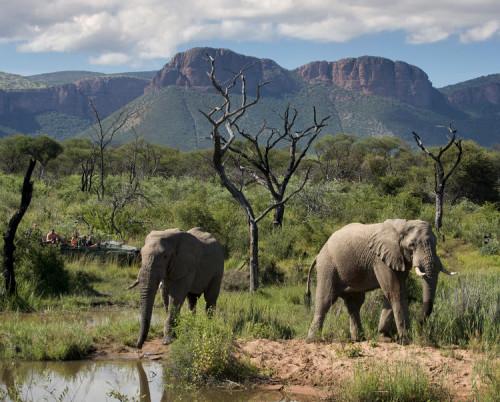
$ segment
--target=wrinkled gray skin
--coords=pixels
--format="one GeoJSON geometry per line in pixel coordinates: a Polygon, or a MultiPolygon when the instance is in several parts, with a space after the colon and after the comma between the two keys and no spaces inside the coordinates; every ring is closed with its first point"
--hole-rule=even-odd
{"type": "Polygon", "coordinates": [[[224,269],[224,260],[223,249],[219,242],[210,234],[199,228],[194,228],[186,232],[176,229],[171,229],[164,231],[152,231],[146,238],[144,247],[141,249],[142,263],[137,282],[140,287],[141,316],[140,321],[140,333],[136,347],[141,348],[146,339],[150,325],[153,306],[156,293],[161,282],[160,290],[167,314],[164,330],[163,344],[172,343],[174,321],[184,301],[187,297],[190,310],[194,310],[198,298],[203,294],[205,298],[207,311],[211,312],[215,309],[224,269]]]}
{"type": "Polygon", "coordinates": [[[415,220],[392,219],[382,223],[367,225],[356,223],[350,224],[332,234],[310,267],[306,295],[310,296],[309,283],[312,269],[317,263],[317,286],[314,317],[307,338],[309,342],[317,339],[321,332],[325,317],[330,307],[339,297],[343,299],[350,317],[350,331],[352,340],[359,340],[362,336],[362,328],[360,320],[360,310],[365,298],[365,293],[380,287],[384,294],[383,308],[378,327],[379,332],[387,336],[395,319],[400,342],[407,343],[406,334],[409,327],[408,299],[406,285],[406,280],[413,266],[423,281],[423,306],[420,321],[431,314],[439,272],[455,274],[444,269],[436,252],[436,238],[427,222],[415,220]]]}

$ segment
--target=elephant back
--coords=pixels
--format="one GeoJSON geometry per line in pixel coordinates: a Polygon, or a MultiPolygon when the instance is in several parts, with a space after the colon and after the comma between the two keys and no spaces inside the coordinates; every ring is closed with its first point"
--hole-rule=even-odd
{"type": "Polygon", "coordinates": [[[211,233],[207,232],[200,227],[194,227],[187,232],[196,237],[204,246],[204,251],[201,260],[206,264],[212,265],[214,267],[213,272],[218,274],[222,274],[224,266],[224,253],[222,245],[219,242],[211,233]]]}

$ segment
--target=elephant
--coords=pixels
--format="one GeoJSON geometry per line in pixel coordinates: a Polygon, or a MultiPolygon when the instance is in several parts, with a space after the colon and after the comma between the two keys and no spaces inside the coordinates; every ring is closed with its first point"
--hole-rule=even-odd
{"type": "Polygon", "coordinates": [[[201,228],[197,227],[186,232],[176,228],[163,231],[152,231],[146,237],[144,246],[141,250],[142,263],[137,280],[129,289],[139,284],[140,290],[141,315],[140,320],[140,332],[136,347],[141,349],[148,335],[151,319],[153,306],[157,290],[160,290],[167,313],[164,329],[163,345],[171,343],[174,337],[174,326],[177,314],[187,296],[189,309],[194,312],[198,298],[203,294],[206,301],[207,312],[211,314],[215,308],[220,289],[224,268],[224,249],[215,237],[201,228]]]}
{"type": "Polygon", "coordinates": [[[314,316],[308,333],[307,342],[313,342],[321,333],[325,317],[331,305],[340,297],[344,300],[350,319],[350,334],[352,339],[356,341],[361,339],[363,334],[360,318],[360,310],[365,298],[365,292],[381,288],[384,294],[383,307],[379,322],[378,331],[387,337],[395,318],[399,341],[404,344],[408,343],[407,334],[409,327],[409,314],[406,281],[412,266],[423,281],[423,306],[419,321],[422,322],[432,311],[439,271],[451,275],[457,274],[445,269],[436,252],[436,238],[428,222],[417,220],[389,219],[382,223],[371,224],[351,223],[332,234],[310,266],[307,280],[306,301],[310,298],[310,282],[312,269],[317,265],[317,285],[314,316]]]}

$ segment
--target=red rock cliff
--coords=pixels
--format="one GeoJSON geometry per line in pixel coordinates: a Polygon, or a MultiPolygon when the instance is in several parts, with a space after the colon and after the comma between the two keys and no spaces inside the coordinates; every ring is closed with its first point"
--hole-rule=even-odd
{"type": "Polygon", "coordinates": [[[434,89],[426,73],[416,67],[400,61],[394,61],[379,57],[363,56],[365,57],[344,59],[336,62],[313,62],[294,70],[305,80],[312,83],[333,83],[344,88],[369,94],[393,98],[420,108],[431,108],[434,89]]]}
{"type": "Polygon", "coordinates": [[[279,94],[297,89],[297,85],[289,71],[282,68],[273,61],[268,59],[260,59],[242,55],[226,49],[195,48],[186,52],[176,54],[157,74],[147,89],[157,89],[171,85],[212,89],[207,73],[210,69],[210,63],[206,55],[207,53],[216,60],[216,76],[219,82],[226,83],[238,72],[243,68],[250,67],[245,71],[246,87],[249,92],[253,91],[257,84],[272,80],[272,85],[266,85],[263,89],[263,93],[270,95],[279,94]]]}

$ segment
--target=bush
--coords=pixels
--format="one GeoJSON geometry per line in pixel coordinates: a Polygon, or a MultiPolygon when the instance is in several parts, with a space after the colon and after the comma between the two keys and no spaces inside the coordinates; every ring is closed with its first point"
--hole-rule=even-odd
{"type": "Polygon", "coordinates": [[[487,242],[483,243],[483,245],[481,248],[481,253],[484,255],[496,255],[500,254],[500,244],[498,240],[494,238],[490,238],[487,242]]]}
{"type": "Polygon", "coordinates": [[[176,329],[177,337],[170,349],[170,356],[165,368],[165,383],[172,384],[172,379],[177,384],[187,385],[192,384],[198,386],[212,384],[227,380],[240,381],[251,374],[252,370],[238,361],[234,356],[235,348],[234,337],[230,327],[215,318],[211,319],[202,314],[196,315],[186,311],[180,315],[179,324],[176,329]]]}
{"type": "Polygon", "coordinates": [[[229,270],[225,271],[222,282],[222,289],[228,291],[249,291],[249,274],[248,270],[236,270],[229,270]]]}
{"type": "Polygon", "coordinates": [[[44,296],[59,295],[67,292],[70,287],[70,276],[64,267],[64,261],[57,247],[50,245],[42,245],[38,234],[34,232],[28,235],[21,236],[16,246],[16,259],[18,263],[15,271],[18,281],[23,281],[33,283],[35,287],[34,291],[37,295],[44,296]]]}
{"type": "Polygon", "coordinates": [[[274,285],[283,283],[285,278],[285,274],[276,264],[273,258],[269,257],[265,255],[261,255],[259,259],[259,274],[260,280],[263,285],[274,285]]]}

